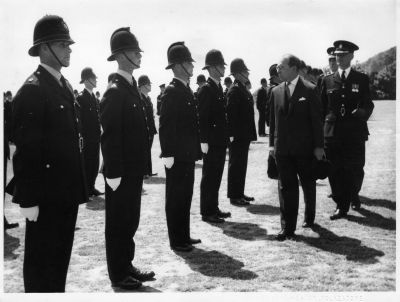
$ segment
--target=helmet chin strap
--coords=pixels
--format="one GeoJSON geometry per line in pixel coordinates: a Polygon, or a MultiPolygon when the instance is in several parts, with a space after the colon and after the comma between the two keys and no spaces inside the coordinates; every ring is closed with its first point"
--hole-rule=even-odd
{"type": "Polygon", "coordinates": [[[54,52],[51,46],[50,47],[50,43],[46,43],[46,44],[48,47],[50,51],[59,64],[63,67],[68,67],[64,64],[63,64],[54,52]]]}
{"type": "Polygon", "coordinates": [[[132,65],[136,66],[136,68],[140,68],[140,66],[136,64],[127,56],[125,52],[122,52],[125,57],[132,65]]]}
{"type": "Polygon", "coordinates": [[[249,80],[248,77],[244,76],[242,72],[239,72],[239,73],[241,76],[242,77],[246,80],[244,82],[248,81],[249,80]]]}
{"type": "Polygon", "coordinates": [[[91,80],[87,79],[87,80],[93,87],[94,88],[96,86],[91,80]]]}
{"type": "Polygon", "coordinates": [[[191,75],[183,65],[183,63],[180,63],[180,64],[182,68],[189,78],[190,78],[191,75]]]}
{"type": "Polygon", "coordinates": [[[220,76],[221,78],[225,75],[222,74],[217,66],[215,66],[215,69],[220,76]]]}

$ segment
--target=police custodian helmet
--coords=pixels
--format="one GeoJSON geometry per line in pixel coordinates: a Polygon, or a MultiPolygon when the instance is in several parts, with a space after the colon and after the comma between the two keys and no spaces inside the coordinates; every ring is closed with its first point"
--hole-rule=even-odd
{"type": "Polygon", "coordinates": [[[134,34],[130,32],[130,28],[128,27],[123,27],[125,28],[120,28],[114,31],[110,39],[110,45],[112,54],[108,57],[107,61],[111,61],[115,60],[115,54],[119,53],[120,52],[128,50],[132,50],[142,52],[142,50],[140,49],[138,41],[134,34]]]}
{"type": "Polygon", "coordinates": [[[140,87],[145,85],[149,85],[152,84],[148,76],[146,75],[141,75],[138,79],[138,86],[140,87]]]}
{"type": "Polygon", "coordinates": [[[181,64],[185,62],[195,62],[193,59],[189,50],[184,44],[184,42],[175,42],[170,45],[167,51],[168,66],[164,69],[170,69],[176,64],[181,64]]]}
{"type": "Polygon", "coordinates": [[[203,70],[208,68],[211,66],[215,66],[226,65],[222,54],[221,51],[215,49],[211,49],[206,55],[205,60],[205,66],[202,68],[203,70]]]}
{"type": "Polygon", "coordinates": [[[34,29],[33,40],[33,46],[28,50],[29,55],[34,56],[39,56],[38,47],[40,44],[59,41],[65,41],[73,44],[74,42],[71,38],[69,32],[68,26],[61,17],[54,15],[46,15],[39,20],[36,24],[34,29]]]}
{"type": "Polygon", "coordinates": [[[233,60],[230,65],[230,71],[232,75],[235,74],[240,73],[244,71],[249,71],[249,70],[246,66],[242,58],[237,58],[233,60]]]}
{"type": "Polygon", "coordinates": [[[84,68],[81,72],[81,79],[80,84],[84,83],[84,81],[92,78],[97,78],[97,77],[94,73],[92,69],[93,68],[88,67],[84,68]]]}

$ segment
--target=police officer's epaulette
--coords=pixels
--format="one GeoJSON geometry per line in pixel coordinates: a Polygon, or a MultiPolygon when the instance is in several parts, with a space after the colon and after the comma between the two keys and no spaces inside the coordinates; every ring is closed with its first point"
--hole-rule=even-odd
{"type": "Polygon", "coordinates": [[[35,73],[34,73],[28,77],[24,84],[35,85],[39,86],[40,82],[39,83],[39,78],[37,77],[35,73]]]}

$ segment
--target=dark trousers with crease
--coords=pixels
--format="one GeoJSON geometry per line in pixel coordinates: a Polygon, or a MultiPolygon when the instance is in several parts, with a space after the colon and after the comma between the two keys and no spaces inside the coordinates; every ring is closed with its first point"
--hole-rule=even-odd
{"type": "Polygon", "coordinates": [[[166,170],[166,203],[165,207],[166,211],[166,216],[170,245],[182,245],[188,243],[190,238],[190,211],[192,199],[194,182],[194,170],[195,162],[182,162],[176,161],[170,169],[165,168],[166,170]]]}
{"type": "Polygon", "coordinates": [[[316,182],[313,180],[311,167],[312,163],[312,157],[303,157],[287,155],[286,156],[278,155],[276,156],[277,168],[279,173],[278,188],[280,205],[281,219],[281,229],[289,233],[294,233],[296,229],[299,203],[299,189],[298,178],[300,178],[301,185],[303,190],[305,206],[304,222],[314,223],[316,207],[316,182]]]}
{"type": "Polygon", "coordinates": [[[229,154],[228,177],[228,198],[243,198],[244,194],[246,175],[247,171],[248,155],[250,143],[249,141],[238,141],[240,142],[234,140],[229,147],[229,154]]]}
{"type": "Polygon", "coordinates": [[[337,208],[347,213],[349,211],[350,203],[360,203],[359,195],[362,185],[364,176],[364,172],[363,168],[365,164],[365,141],[327,141],[325,144],[327,158],[332,162],[332,170],[329,179],[332,191],[332,197],[337,205],[337,208]]]}
{"type": "Polygon", "coordinates": [[[111,282],[119,282],[129,275],[129,269],[134,258],[135,250],[135,243],[133,238],[139,226],[141,202],[141,194],[143,182],[143,174],[131,174],[122,177],[121,182],[115,192],[107,184],[105,195],[106,215],[105,228],[106,252],[108,271],[111,282]]]}
{"type": "Polygon", "coordinates": [[[95,182],[98,174],[99,168],[99,161],[100,143],[87,143],[87,145],[84,150],[85,168],[88,190],[90,196],[91,194],[95,188],[95,182]]]}
{"type": "Polygon", "coordinates": [[[202,177],[200,187],[200,211],[202,216],[210,216],[216,214],[218,210],[218,205],[219,191],[223,173],[225,163],[226,151],[226,146],[221,146],[209,145],[209,149],[207,154],[203,154],[203,158],[202,177]]]}
{"type": "Polygon", "coordinates": [[[25,245],[25,251],[23,269],[24,286],[27,293],[65,292],[65,287],[69,263],[73,244],[75,228],[78,210],[78,204],[74,205],[40,205],[38,220],[34,222],[26,220],[25,245]]]}
{"type": "Polygon", "coordinates": [[[154,135],[151,135],[149,139],[149,157],[147,167],[147,172],[146,174],[150,175],[148,176],[152,175],[153,171],[152,173],[152,165],[151,150],[153,143],[154,139],[154,135]]]}
{"type": "Polygon", "coordinates": [[[266,133],[265,128],[266,120],[266,116],[265,109],[263,110],[257,110],[259,111],[258,128],[258,134],[261,135],[265,135],[266,133]]]}

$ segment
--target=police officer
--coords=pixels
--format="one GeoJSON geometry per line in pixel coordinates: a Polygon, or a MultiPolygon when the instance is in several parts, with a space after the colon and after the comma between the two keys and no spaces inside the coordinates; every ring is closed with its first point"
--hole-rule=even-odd
{"type": "Polygon", "coordinates": [[[68,67],[70,63],[70,45],[74,43],[70,36],[68,27],[61,17],[47,14],[37,22],[34,29],[33,46],[28,50],[31,56],[40,57],[40,64],[36,71],[30,76],[19,90],[13,101],[13,136],[16,148],[13,160],[15,179],[14,196],[13,201],[20,205],[21,213],[26,219],[24,266],[23,271],[25,292],[64,292],[67,273],[73,242],[75,227],[79,204],[87,201],[87,195],[84,171],[83,152],[83,141],[80,129],[80,119],[78,115],[79,105],[75,102],[72,87],[60,72],[62,67],[68,67]]]}
{"type": "Polygon", "coordinates": [[[119,70],[111,78],[111,87],[105,92],[101,106],[101,123],[103,130],[101,138],[101,145],[104,161],[104,174],[106,182],[106,212],[105,231],[107,263],[109,276],[113,287],[125,289],[134,289],[141,286],[141,281],[151,280],[154,276],[154,272],[144,272],[133,266],[131,262],[134,258],[135,250],[135,243],[133,238],[139,225],[143,177],[146,172],[149,155],[149,134],[145,108],[141,100],[136,81],[132,75],[134,70],[140,68],[142,53],[135,35],[130,32],[130,27],[116,29],[110,38],[111,54],[107,61],[117,61],[119,70]]]}
{"type": "Polygon", "coordinates": [[[99,166],[100,138],[100,131],[99,110],[96,96],[94,95],[93,90],[97,85],[97,77],[91,68],[87,67],[82,70],[80,84],[84,84],[85,88],[78,95],[77,100],[80,106],[80,111],[82,123],[82,131],[84,146],[85,172],[86,172],[88,190],[89,196],[98,196],[104,194],[95,188],[95,182],[98,174],[99,166]]]}
{"type": "Polygon", "coordinates": [[[229,89],[232,85],[233,84],[232,79],[228,76],[229,77],[225,77],[224,82],[225,87],[226,87],[224,91],[224,97],[226,98],[227,93],[229,89]]]}
{"type": "Polygon", "coordinates": [[[154,111],[150,96],[148,95],[151,90],[151,83],[149,77],[146,75],[141,75],[138,79],[138,84],[141,95],[146,111],[147,121],[149,128],[149,150],[148,169],[145,177],[155,176],[157,173],[153,174],[152,170],[151,149],[153,144],[154,136],[157,132],[154,119],[154,111]]]}
{"type": "Polygon", "coordinates": [[[218,206],[218,193],[220,186],[224,168],[228,140],[226,108],[222,87],[220,81],[225,72],[225,63],[221,51],[213,49],[206,54],[204,70],[205,68],[210,75],[205,85],[201,87],[198,94],[199,102],[200,128],[200,138],[203,157],[202,177],[200,188],[200,208],[203,221],[218,223],[224,222],[224,218],[230,217],[231,213],[221,211],[218,206]]]}
{"type": "Polygon", "coordinates": [[[238,58],[232,61],[230,67],[231,73],[235,79],[234,83],[229,90],[227,94],[228,133],[230,141],[229,152],[228,181],[228,194],[231,204],[239,206],[249,205],[249,201],[254,201],[253,197],[245,196],[244,191],[247,168],[248,154],[250,142],[257,140],[257,135],[255,127],[253,103],[253,98],[251,94],[246,88],[245,84],[248,80],[249,70],[242,59],[238,58]]]}
{"type": "Polygon", "coordinates": [[[265,121],[266,115],[267,91],[267,82],[265,78],[262,78],[260,82],[261,83],[261,87],[259,88],[257,92],[256,103],[257,109],[259,113],[258,126],[258,133],[260,137],[264,137],[266,136],[265,127],[266,119],[265,121]]]}
{"type": "Polygon", "coordinates": [[[166,215],[170,245],[173,250],[177,251],[188,252],[193,249],[193,245],[202,241],[190,238],[190,210],[193,192],[195,161],[201,158],[198,117],[198,113],[193,94],[188,83],[193,74],[193,60],[190,52],[183,42],[175,42],[169,46],[167,51],[168,63],[167,69],[172,69],[174,77],[162,96],[159,135],[163,161],[166,169],[166,215]]]}
{"type": "Polygon", "coordinates": [[[331,74],[335,73],[338,69],[338,67],[335,54],[335,47],[329,47],[327,50],[328,56],[329,56],[328,60],[329,64],[329,74],[331,74]]]}
{"type": "Polygon", "coordinates": [[[367,121],[372,113],[374,106],[370,94],[368,76],[351,68],[351,61],[354,56],[354,51],[359,50],[358,46],[348,41],[340,40],[334,42],[336,59],[339,67],[335,73],[325,77],[322,82],[321,98],[323,107],[325,144],[328,159],[332,162],[333,170],[329,178],[332,191],[332,197],[337,205],[336,211],[330,218],[334,220],[346,217],[351,201],[355,210],[359,209],[360,205],[358,194],[361,188],[364,173],[363,169],[365,162],[365,142],[368,138],[369,133],[367,125],[367,121]]]}
{"type": "Polygon", "coordinates": [[[157,110],[156,114],[159,116],[160,115],[161,105],[161,97],[165,89],[165,84],[162,84],[158,87],[160,88],[160,92],[158,96],[157,97],[157,110]]]}
{"type": "Polygon", "coordinates": [[[272,90],[275,86],[279,85],[282,81],[279,77],[278,75],[277,68],[277,64],[274,64],[269,67],[269,74],[270,76],[269,81],[269,85],[267,89],[267,94],[266,113],[266,118],[265,118],[267,126],[270,126],[270,122],[269,124],[270,118],[270,102],[269,102],[272,90]]]}

